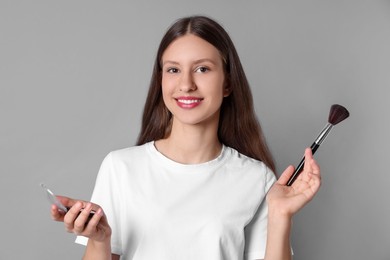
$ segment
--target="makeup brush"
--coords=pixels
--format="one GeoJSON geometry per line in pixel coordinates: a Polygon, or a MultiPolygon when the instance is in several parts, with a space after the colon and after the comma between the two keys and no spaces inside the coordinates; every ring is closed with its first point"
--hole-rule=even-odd
{"type": "MultiPolygon", "coordinates": [[[[325,139],[330,132],[333,127],[334,126],[349,117],[349,113],[347,109],[341,105],[335,104],[331,106],[327,124],[324,128],[320,133],[317,138],[311,146],[312,154],[314,154],[325,139]]],[[[297,178],[301,172],[303,168],[305,161],[305,157],[303,157],[303,158],[296,168],[293,174],[290,178],[287,183],[287,186],[291,186],[293,183],[297,178]]]]}

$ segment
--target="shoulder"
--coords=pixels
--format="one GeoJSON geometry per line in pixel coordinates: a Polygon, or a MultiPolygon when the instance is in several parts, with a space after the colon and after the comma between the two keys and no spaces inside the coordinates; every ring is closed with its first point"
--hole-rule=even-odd
{"type": "Polygon", "coordinates": [[[232,170],[231,171],[235,172],[239,172],[243,177],[245,176],[253,180],[256,180],[267,183],[272,183],[276,180],[276,176],[272,170],[266,166],[264,162],[260,161],[245,155],[239,152],[233,148],[226,146],[225,147],[226,152],[228,159],[225,166],[232,170]]]}
{"type": "Polygon", "coordinates": [[[109,180],[113,180],[122,181],[125,176],[132,175],[138,172],[141,168],[150,163],[148,147],[148,142],[147,144],[114,150],[107,154],[103,160],[101,164],[98,176],[99,179],[109,180]]]}
{"type": "Polygon", "coordinates": [[[149,147],[150,143],[146,143],[146,144],[138,146],[134,146],[120,149],[111,151],[106,155],[101,164],[101,171],[106,172],[118,172],[128,171],[129,167],[134,168],[149,162],[150,158],[150,154],[149,147]]]}
{"type": "Polygon", "coordinates": [[[149,149],[150,143],[148,143],[141,145],[137,146],[133,146],[116,150],[110,152],[106,157],[106,159],[112,160],[113,162],[124,161],[129,161],[127,160],[135,161],[140,158],[144,158],[146,154],[147,154],[149,149]]]}
{"type": "Polygon", "coordinates": [[[274,173],[263,163],[263,162],[245,155],[239,152],[233,148],[226,146],[224,147],[226,155],[228,158],[227,163],[228,163],[230,167],[237,168],[244,168],[248,170],[253,169],[257,171],[268,172],[274,173]]]}

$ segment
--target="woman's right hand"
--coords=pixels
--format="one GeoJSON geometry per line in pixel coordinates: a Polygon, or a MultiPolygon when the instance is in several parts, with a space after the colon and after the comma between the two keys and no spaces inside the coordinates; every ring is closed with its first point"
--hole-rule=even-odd
{"type": "Polygon", "coordinates": [[[103,242],[110,239],[111,235],[111,229],[109,225],[106,217],[103,210],[99,205],[84,201],[72,199],[67,197],[57,196],[58,200],[66,207],[69,208],[68,212],[66,213],[59,211],[56,205],[51,205],[51,215],[53,220],[57,221],[64,222],[65,228],[68,232],[87,237],[90,239],[100,242],[103,242]],[[91,211],[95,211],[92,218],[90,216],[91,211]]]}

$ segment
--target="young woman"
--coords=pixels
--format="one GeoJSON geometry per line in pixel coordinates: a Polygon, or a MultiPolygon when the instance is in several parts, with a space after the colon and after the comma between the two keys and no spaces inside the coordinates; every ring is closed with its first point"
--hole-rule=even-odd
{"type": "Polygon", "coordinates": [[[180,19],[172,25],[163,38],[158,50],[149,91],[144,110],[141,132],[136,146],[112,152],[104,160],[98,175],[91,203],[59,196],[62,203],[71,208],[65,216],[53,205],[51,209],[52,218],[64,222],[67,231],[79,235],[76,242],[87,245],[84,259],[158,259],[162,260],[189,259],[225,260],[240,259],[291,259],[290,234],[292,216],[314,197],[320,186],[320,170],[309,149],[305,150],[306,162],[303,173],[291,187],[285,185],[293,170],[292,166],[288,167],[277,182],[274,173],[274,164],[255,114],[249,85],[234,46],[226,31],[216,22],[206,17],[194,16],[180,19]],[[96,212],[89,221],[88,216],[92,210],[96,212]]]}

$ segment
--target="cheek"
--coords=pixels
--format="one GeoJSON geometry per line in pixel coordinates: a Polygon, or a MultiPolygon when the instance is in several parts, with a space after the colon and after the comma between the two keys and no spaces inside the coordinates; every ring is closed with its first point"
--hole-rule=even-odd
{"type": "Polygon", "coordinates": [[[168,80],[167,77],[162,76],[161,85],[163,96],[166,94],[169,88],[169,84],[170,85],[168,80]]]}
{"type": "Polygon", "coordinates": [[[213,82],[213,86],[214,87],[210,88],[211,94],[215,97],[217,97],[223,99],[224,96],[226,96],[226,89],[225,85],[224,78],[218,77],[219,78],[215,78],[212,82],[213,82]]]}
{"type": "Polygon", "coordinates": [[[167,105],[168,97],[167,89],[164,87],[164,84],[162,87],[162,94],[163,100],[165,104],[166,105],[167,105]]]}
{"type": "Polygon", "coordinates": [[[163,95],[165,92],[166,94],[171,93],[174,89],[175,84],[174,79],[168,76],[163,76],[161,82],[163,95]]]}
{"type": "Polygon", "coordinates": [[[172,91],[168,84],[163,81],[162,82],[162,86],[161,88],[163,101],[165,105],[168,109],[170,111],[171,111],[172,101],[172,91]]]}

